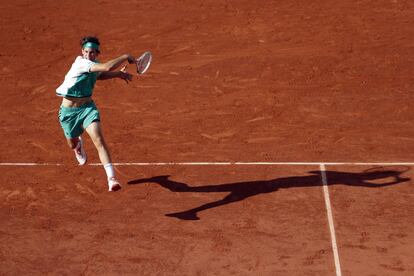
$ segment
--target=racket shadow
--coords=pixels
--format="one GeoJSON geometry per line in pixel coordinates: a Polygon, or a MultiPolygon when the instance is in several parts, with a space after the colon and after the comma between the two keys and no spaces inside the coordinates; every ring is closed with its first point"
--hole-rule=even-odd
{"type": "MultiPolygon", "coordinates": [[[[285,177],[268,180],[251,181],[210,185],[200,186],[191,186],[185,183],[175,181],[170,179],[170,175],[163,175],[147,178],[132,180],[127,183],[130,185],[136,185],[146,183],[156,183],[165,188],[173,192],[194,193],[208,193],[227,192],[228,194],[222,199],[212,202],[206,203],[194,208],[184,211],[166,214],[166,216],[173,217],[183,220],[199,220],[198,213],[203,211],[243,200],[250,197],[274,192],[280,189],[321,186],[323,181],[321,179],[322,171],[310,171],[308,176],[297,176],[285,177]]],[[[400,175],[406,171],[388,170],[382,170],[380,171],[367,171],[360,173],[355,173],[335,171],[325,171],[330,186],[333,185],[345,185],[358,187],[375,188],[379,188],[398,184],[411,180],[400,175]],[[376,183],[372,181],[380,181],[383,183],[376,183]]]]}

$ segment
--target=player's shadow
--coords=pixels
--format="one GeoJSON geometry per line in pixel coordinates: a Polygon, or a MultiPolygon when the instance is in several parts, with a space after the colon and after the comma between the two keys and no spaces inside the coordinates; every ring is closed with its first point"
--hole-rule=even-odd
{"type": "MultiPolygon", "coordinates": [[[[169,190],[175,192],[195,192],[199,193],[220,192],[228,192],[229,194],[222,199],[212,202],[207,203],[192,209],[180,212],[166,214],[166,216],[173,217],[184,220],[199,220],[197,214],[202,211],[238,201],[261,194],[270,193],[280,189],[296,187],[310,187],[323,185],[322,176],[322,171],[309,171],[310,175],[304,176],[283,177],[269,180],[263,180],[242,182],[223,184],[200,186],[190,186],[185,183],[179,182],[169,179],[170,175],[163,175],[150,178],[138,179],[129,181],[128,184],[133,185],[144,183],[156,183],[169,190]]],[[[339,185],[337,184],[352,186],[372,188],[378,188],[393,185],[411,180],[400,175],[405,171],[390,170],[386,169],[385,170],[367,171],[359,173],[355,173],[334,171],[325,171],[328,185],[339,185]],[[379,182],[374,184],[373,180],[379,182]]]]}

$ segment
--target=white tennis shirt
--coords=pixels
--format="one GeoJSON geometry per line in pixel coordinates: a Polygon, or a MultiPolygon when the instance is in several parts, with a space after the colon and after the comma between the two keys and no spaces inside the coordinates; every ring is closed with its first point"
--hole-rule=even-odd
{"type": "Polygon", "coordinates": [[[64,81],[56,90],[56,95],[63,97],[74,97],[79,98],[88,97],[92,96],[93,89],[98,76],[98,72],[90,72],[90,69],[93,64],[100,63],[97,61],[95,62],[84,58],[79,55],[75,60],[70,69],[66,75],[64,81]]]}

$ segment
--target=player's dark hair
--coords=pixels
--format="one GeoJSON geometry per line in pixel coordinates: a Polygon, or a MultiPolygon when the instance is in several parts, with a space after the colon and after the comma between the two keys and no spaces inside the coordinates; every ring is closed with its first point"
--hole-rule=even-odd
{"type": "MultiPolygon", "coordinates": [[[[99,39],[97,37],[89,36],[85,36],[87,37],[83,37],[80,42],[81,47],[83,47],[84,44],[89,42],[97,44],[99,46],[100,44],[99,39]]],[[[100,52],[98,49],[98,53],[100,52]]]]}

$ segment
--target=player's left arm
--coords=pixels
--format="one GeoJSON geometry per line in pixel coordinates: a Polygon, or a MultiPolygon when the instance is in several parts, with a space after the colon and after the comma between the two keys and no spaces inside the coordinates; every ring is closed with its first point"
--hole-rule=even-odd
{"type": "Polygon", "coordinates": [[[132,80],[132,75],[127,72],[126,69],[126,64],[120,71],[116,71],[100,72],[99,77],[98,75],[98,80],[105,80],[115,78],[119,78],[124,80],[127,82],[132,80]]]}

